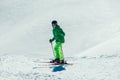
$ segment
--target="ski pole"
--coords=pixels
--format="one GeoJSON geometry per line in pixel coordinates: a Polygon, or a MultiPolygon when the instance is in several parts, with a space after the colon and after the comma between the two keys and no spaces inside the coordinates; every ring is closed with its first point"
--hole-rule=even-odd
{"type": "Polygon", "coordinates": [[[53,44],[51,42],[52,51],[55,59],[54,49],[53,48],[53,44]]]}
{"type": "Polygon", "coordinates": [[[65,59],[64,54],[62,53],[64,53],[63,50],[62,46],[61,45],[62,54],[65,61],[65,59]]]}

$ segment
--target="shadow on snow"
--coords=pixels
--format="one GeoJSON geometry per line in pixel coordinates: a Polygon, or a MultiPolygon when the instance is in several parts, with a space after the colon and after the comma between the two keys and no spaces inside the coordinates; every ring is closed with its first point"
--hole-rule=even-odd
{"type": "Polygon", "coordinates": [[[51,67],[53,68],[52,71],[53,72],[63,71],[66,70],[64,66],[60,65],[59,66],[51,67]]]}

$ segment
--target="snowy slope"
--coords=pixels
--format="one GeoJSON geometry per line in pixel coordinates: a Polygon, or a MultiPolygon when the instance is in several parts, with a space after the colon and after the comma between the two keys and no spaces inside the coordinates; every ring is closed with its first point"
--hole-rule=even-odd
{"type": "Polygon", "coordinates": [[[88,50],[79,55],[79,56],[84,57],[109,57],[107,56],[111,57],[116,56],[120,56],[120,36],[117,37],[112,39],[111,39],[107,41],[92,48],[91,48],[88,50]]]}
{"type": "Polygon", "coordinates": [[[120,12],[119,7],[120,7],[119,3],[120,1],[116,0],[51,0],[27,0],[29,1],[23,0],[1,0],[0,3],[0,80],[119,80],[120,71],[119,67],[120,59],[120,30],[120,12]],[[63,44],[64,54],[66,59],[69,63],[73,63],[73,65],[67,66],[51,66],[46,63],[40,63],[43,62],[47,62],[51,58],[53,58],[51,47],[48,41],[52,36],[51,20],[57,19],[60,25],[66,33],[66,41],[64,45],[63,44]]]}
{"type": "Polygon", "coordinates": [[[99,80],[103,79],[104,80],[119,80],[120,76],[119,78],[120,72],[119,74],[120,68],[119,70],[120,64],[119,66],[120,61],[120,57],[118,56],[105,57],[95,58],[74,58],[67,58],[67,61],[68,59],[70,63],[73,63],[73,65],[63,66],[51,66],[47,63],[40,63],[46,60],[42,59],[34,59],[22,56],[18,56],[14,55],[10,56],[5,55],[1,57],[0,65],[0,79],[3,80],[81,80],[79,79],[86,80],[93,80],[91,79],[97,80],[95,79],[99,80]]]}

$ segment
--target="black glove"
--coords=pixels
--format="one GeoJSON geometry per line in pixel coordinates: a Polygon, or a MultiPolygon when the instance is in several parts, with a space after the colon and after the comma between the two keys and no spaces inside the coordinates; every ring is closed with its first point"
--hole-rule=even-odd
{"type": "Polygon", "coordinates": [[[54,40],[50,39],[49,42],[52,43],[53,41],[54,40]]]}

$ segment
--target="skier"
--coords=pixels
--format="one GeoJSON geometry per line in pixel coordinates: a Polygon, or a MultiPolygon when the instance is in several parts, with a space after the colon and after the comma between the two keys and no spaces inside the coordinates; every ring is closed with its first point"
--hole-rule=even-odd
{"type": "Polygon", "coordinates": [[[53,20],[52,23],[53,31],[53,35],[54,37],[48,41],[51,43],[55,40],[56,42],[54,49],[55,59],[49,62],[54,63],[64,64],[65,63],[62,49],[62,45],[65,41],[64,37],[65,35],[64,31],[61,29],[56,20],[53,20]]]}

